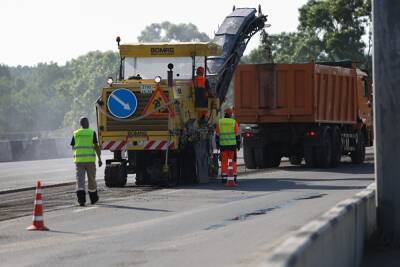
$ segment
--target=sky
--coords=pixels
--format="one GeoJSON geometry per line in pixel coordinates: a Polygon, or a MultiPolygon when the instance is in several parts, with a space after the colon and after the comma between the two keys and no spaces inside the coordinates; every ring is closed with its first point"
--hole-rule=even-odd
{"type": "MultiPolygon", "coordinates": [[[[67,61],[95,50],[105,51],[109,50],[117,51],[116,36],[120,36],[123,43],[135,43],[142,30],[149,24],[167,21],[174,23],[193,23],[202,31],[212,37],[224,19],[232,10],[233,4],[237,7],[252,7],[257,8],[260,3],[264,14],[268,14],[268,22],[272,26],[266,30],[271,33],[295,31],[298,25],[298,8],[305,4],[308,0],[265,0],[261,1],[247,0],[204,0],[200,1],[182,0],[115,0],[111,1],[107,0],[0,0],[0,32],[1,36],[0,53],[0,64],[5,64],[10,66],[25,65],[33,66],[41,62],[55,62],[63,66],[67,61]]],[[[258,45],[259,37],[255,35],[250,42],[245,54],[258,45]]]]}

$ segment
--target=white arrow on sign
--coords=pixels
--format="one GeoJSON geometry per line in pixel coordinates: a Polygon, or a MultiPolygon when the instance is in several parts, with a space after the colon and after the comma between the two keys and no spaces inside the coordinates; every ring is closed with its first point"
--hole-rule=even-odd
{"type": "Polygon", "coordinates": [[[125,110],[129,110],[131,109],[129,105],[129,103],[126,103],[124,102],[119,98],[115,95],[113,94],[111,94],[111,97],[115,99],[118,103],[122,105],[125,110]]]}

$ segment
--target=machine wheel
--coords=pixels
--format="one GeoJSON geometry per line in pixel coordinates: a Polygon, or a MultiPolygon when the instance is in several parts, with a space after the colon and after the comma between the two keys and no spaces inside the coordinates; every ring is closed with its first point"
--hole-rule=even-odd
{"type": "Polygon", "coordinates": [[[188,145],[182,152],[180,156],[181,181],[180,182],[184,184],[188,184],[195,183],[198,179],[197,180],[196,161],[195,154],[193,146],[188,145]]]}
{"type": "Polygon", "coordinates": [[[342,154],[342,146],[340,130],[338,127],[334,127],[332,133],[332,157],[330,166],[333,167],[337,167],[340,163],[341,158],[342,154]]]}
{"type": "Polygon", "coordinates": [[[216,179],[218,177],[219,165],[219,154],[217,153],[213,153],[212,157],[211,161],[212,160],[210,167],[209,174],[210,177],[216,179]]]}
{"type": "Polygon", "coordinates": [[[135,184],[138,186],[144,185],[146,184],[145,180],[146,180],[144,177],[143,171],[137,171],[136,174],[135,184]]]}
{"type": "Polygon", "coordinates": [[[365,158],[365,148],[366,150],[365,141],[364,135],[360,132],[357,133],[358,137],[358,142],[355,147],[355,151],[351,152],[350,155],[352,162],[356,164],[360,164],[364,162],[365,158]]]}
{"type": "Polygon", "coordinates": [[[179,166],[176,160],[174,160],[170,165],[168,169],[168,175],[167,179],[166,186],[170,187],[174,187],[178,184],[180,173],[179,166]]]}
{"type": "Polygon", "coordinates": [[[290,157],[289,156],[289,160],[292,165],[301,165],[303,158],[302,156],[298,155],[294,155],[290,157]]]}
{"type": "Polygon", "coordinates": [[[316,148],[317,162],[317,166],[323,168],[327,168],[331,166],[333,152],[332,147],[332,135],[330,129],[326,126],[323,130],[322,136],[321,145],[316,148]]]}
{"type": "Polygon", "coordinates": [[[122,187],[126,185],[127,181],[127,172],[126,168],[123,163],[115,164],[116,163],[108,165],[105,168],[105,173],[104,177],[105,181],[105,185],[108,187],[122,187]]]}
{"type": "Polygon", "coordinates": [[[244,162],[247,169],[256,169],[257,165],[256,164],[255,157],[254,148],[253,148],[248,145],[243,144],[243,150],[244,162]]]}

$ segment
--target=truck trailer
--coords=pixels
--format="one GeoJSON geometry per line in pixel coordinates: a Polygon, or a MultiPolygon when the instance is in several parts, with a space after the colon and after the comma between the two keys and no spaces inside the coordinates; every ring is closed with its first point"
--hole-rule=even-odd
{"type": "Polygon", "coordinates": [[[250,169],[274,167],[279,167],[282,157],[288,157],[292,165],[300,165],[304,159],[307,166],[325,168],[337,166],[340,162],[342,154],[350,156],[353,163],[362,163],[365,158],[365,147],[373,145],[372,116],[372,83],[367,73],[360,70],[349,60],[339,62],[329,62],[298,64],[244,64],[237,67],[234,80],[235,115],[238,122],[244,127],[243,136],[244,159],[246,167],[250,169]]]}

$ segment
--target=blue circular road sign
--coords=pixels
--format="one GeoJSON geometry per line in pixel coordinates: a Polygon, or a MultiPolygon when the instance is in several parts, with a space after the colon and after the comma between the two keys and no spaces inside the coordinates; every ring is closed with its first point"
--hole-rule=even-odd
{"type": "Polygon", "coordinates": [[[109,96],[107,102],[108,109],[110,113],[114,116],[118,118],[126,118],[130,116],[135,113],[137,106],[137,99],[135,95],[131,90],[125,88],[121,88],[113,91],[109,96]]]}

